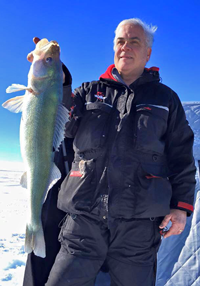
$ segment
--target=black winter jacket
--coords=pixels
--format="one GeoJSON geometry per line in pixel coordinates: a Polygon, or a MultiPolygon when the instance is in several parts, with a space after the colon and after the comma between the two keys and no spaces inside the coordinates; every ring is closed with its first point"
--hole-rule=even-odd
{"type": "Polygon", "coordinates": [[[143,218],[163,216],[169,213],[171,208],[186,210],[189,215],[193,210],[193,202],[195,183],[195,166],[192,152],[193,140],[193,133],[187,122],[183,108],[179,99],[175,92],[159,82],[159,72],[154,69],[145,69],[141,77],[134,82],[128,87],[114,79],[111,72],[115,65],[111,65],[98,81],[83,83],[81,87],[77,88],[71,98],[73,104],[71,118],[66,130],[68,137],[74,137],[74,144],[75,158],[70,172],[62,184],[58,200],[58,208],[66,212],[75,213],[91,213],[97,204],[101,194],[108,193],[108,212],[110,218],[143,218]]]}

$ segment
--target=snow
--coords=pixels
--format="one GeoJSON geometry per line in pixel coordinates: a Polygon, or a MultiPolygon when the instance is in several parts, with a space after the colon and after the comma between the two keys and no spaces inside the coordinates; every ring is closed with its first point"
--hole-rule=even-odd
{"type": "Polygon", "coordinates": [[[27,190],[22,188],[19,184],[21,176],[23,172],[23,164],[16,162],[2,162],[1,160],[0,165],[0,229],[1,233],[0,238],[0,286],[17,286],[22,285],[23,278],[25,267],[26,260],[27,256],[24,251],[25,228],[26,222],[27,205],[28,195],[27,190]]]}

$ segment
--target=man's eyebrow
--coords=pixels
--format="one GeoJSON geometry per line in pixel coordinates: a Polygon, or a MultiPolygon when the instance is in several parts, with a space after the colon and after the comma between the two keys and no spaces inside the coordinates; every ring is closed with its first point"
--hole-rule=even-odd
{"type": "Polygon", "coordinates": [[[140,41],[142,40],[138,37],[134,37],[128,38],[118,37],[117,40],[135,40],[135,39],[139,41],[140,41]]]}

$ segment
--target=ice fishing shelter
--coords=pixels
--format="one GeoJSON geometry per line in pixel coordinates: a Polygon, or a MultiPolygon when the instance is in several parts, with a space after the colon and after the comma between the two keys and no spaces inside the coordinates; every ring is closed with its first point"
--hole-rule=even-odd
{"type": "Polygon", "coordinates": [[[157,281],[156,286],[195,286],[200,285],[200,102],[183,102],[183,107],[184,107],[187,119],[195,135],[193,153],[194,151],[195,164],[197,169],[196,176],[196,182],[194,206],[194,211],[192,216],[188,218],[185,230],[180,236],[173,236],[163,240],[158,254],[158,258],[157,281]]]}

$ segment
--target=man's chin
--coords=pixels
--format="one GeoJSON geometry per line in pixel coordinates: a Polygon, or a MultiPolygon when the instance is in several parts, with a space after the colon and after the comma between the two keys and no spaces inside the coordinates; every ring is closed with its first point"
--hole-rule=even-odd
{"type": "Polygon", "coordinates": [[[124,65],[117,68],[117,69],[120,75],[121,74],[127,74],[132,73],[133,68],[132,70],[129,64],[129,67],[128,65],[124,65]]]}

